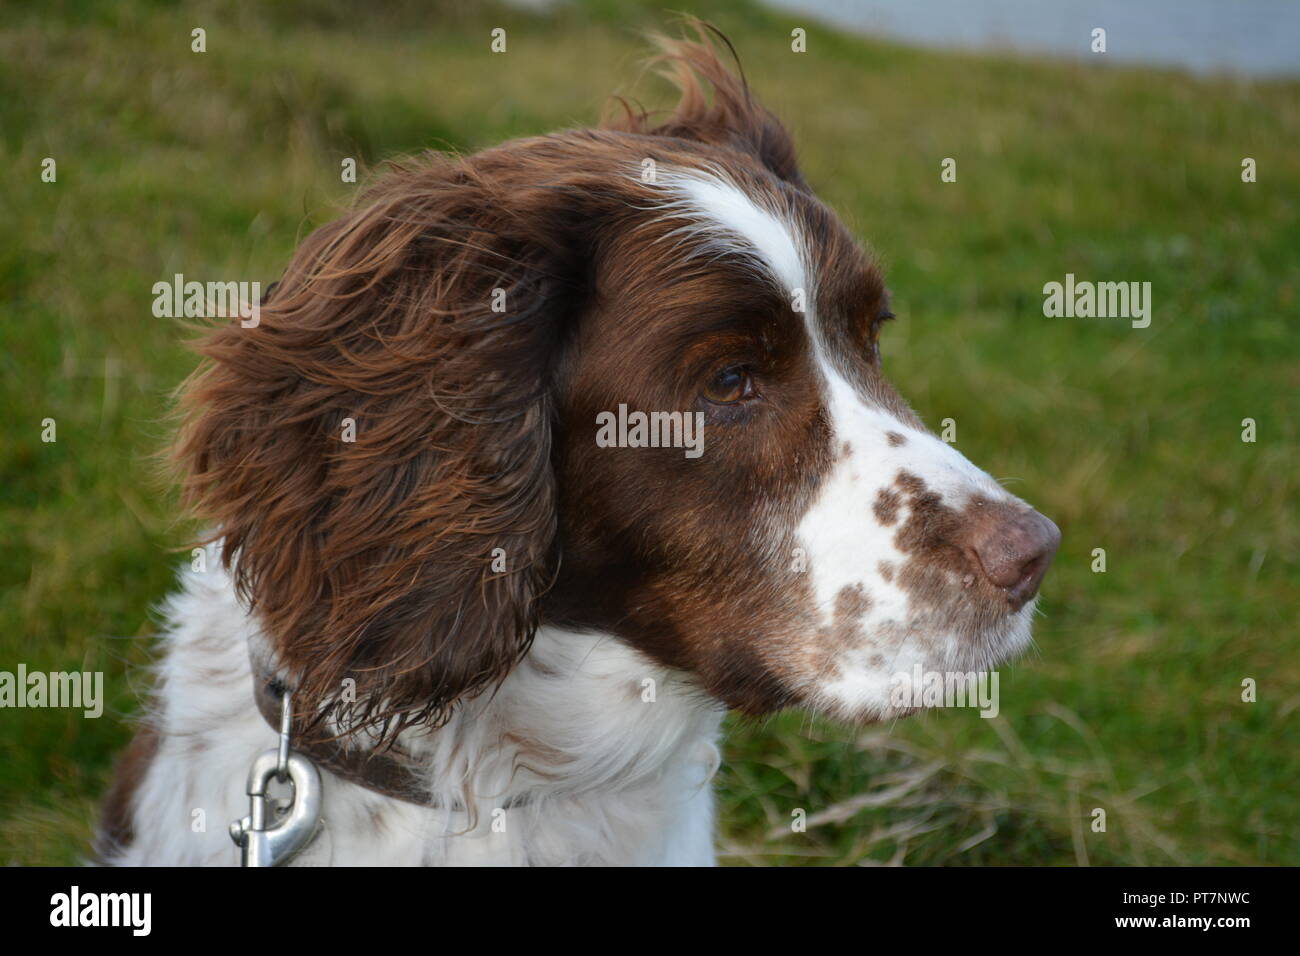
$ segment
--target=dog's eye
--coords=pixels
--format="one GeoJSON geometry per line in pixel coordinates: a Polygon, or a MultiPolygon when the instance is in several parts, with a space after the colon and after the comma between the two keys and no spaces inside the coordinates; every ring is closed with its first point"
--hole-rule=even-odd
{"type": "Polygon", "coordinates": [[[877,315],[871,322],[869,332],[869,340],[873,348],[878,347],[878,340],[881,328],[888,321],[893,320],[896,316],[891,311],[885,310],[877,315]]]}
{"type": "Polygon", "coordinates": [[[718,404],[734,404],[753,396],[753,382],[749,369],[743,366],[730,366],[719,371],[706,385],[703,390],[703,395],[708,401],[718,404]]]}

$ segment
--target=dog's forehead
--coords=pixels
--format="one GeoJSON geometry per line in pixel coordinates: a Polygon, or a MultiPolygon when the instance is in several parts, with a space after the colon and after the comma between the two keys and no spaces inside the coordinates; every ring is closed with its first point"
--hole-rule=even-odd
{"type": "Polygon", "coordinates": [[[814,197],[770,176],[744,175],[717,167],[662,170],[655,185],[657,215],[675,224],[665,238],[684,240],[692,257],[726,257],[746,260],[767,278],[777,284],[796,310],[810,320],[810,333],[820,332],[817,325],[881,303],[885,294],[883,278],[834,213],[814,197]]]}
{"type": "Polygon", "coordinates": [[[740,262],[747,267],[753,278],[773,287],[799,317],[819,367],[865,385],[874,403],[893,407],[913,424],[912,416],[867,359],[864,329],[887,305],[888,298],[882,273],[847,231],[833,211],[810,194],[767,175],[728,170],[714,164],[699,168],[661,170],[653,188],[658,196],[655,215],[671,227],[659,240],[668,242],[688,260],[740,262]]]}

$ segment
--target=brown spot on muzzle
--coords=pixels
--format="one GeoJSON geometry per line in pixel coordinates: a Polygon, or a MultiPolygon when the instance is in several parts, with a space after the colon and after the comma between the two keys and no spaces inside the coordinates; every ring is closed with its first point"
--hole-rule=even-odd
{"type": "Polygon", "coordinates": [[[844,585],[837,594],[835,606],[835,616],[834,621],[836,626],[845,626],[854,625],[871,609],[872,602],[865,592],[862,582],[852,585],[844,585]]]}
{"type": "Polygon", "coordinates": [[[872,601],[865,591],[863,583],[844,585],[836,594],[832,622],[818,628],[814,656],[816,672],[824,678],[836,671],[845,649],[861,646],[865,636],[863,620],[872,607],[872,601]]]}
{"type": "Polygon", "coordinates": [[[843,586],[836,595],[832,623],[820,629],[823,645],[828,640],[837,648],[855,645],[862,637],[862,620],[872,607],[872,601],[866,593],[862,582],[843,586]]]}
{"type": "Polygon", "coordinates": [[[898,512],[901,500],[899,493],[887,488],[881,488],[878,493],[876,501],[873,505],[873,512],[880,523],[886,526],[893,525],[898,519],[898,512]]]}
{"type": "Polygon", "coordinates": [[[911,556],[898,575],[899,583],[922,608],[944,613],[957,629],[972,634],[996,622],[1009,611],[1018,611],[1037,588],[1060,536],[1051,521],[1019,502],[993,500],[983,495],[973,494],[961,510],[951,507],[918,476],[900,470],[895,483],[908,498],[909,515],[895,536],[896,547],[911,556]],[[996,572],[991,575],[983,555],[987,555],[996,572]]]}
{"type": "Polygon", "coordinates": [[[908,514],[895,536],[895,545],[909,556],[897,573],[898,586],[909,593],[915,614],[933,618],[932,630],[955,631],[971,637],[995,625],[1007,612],[1005,596],[987,582],[964,544],[969,510],[981,508],[987,500],[979,496],[973,497],[963,512],[946,505],[938,493],[931,491],[923,479],[907,471],[899,471],[895,484],[907,498],[908,514]],[[963,587],[963,579],[969,575],[976,577],[975,586],[963,587]]]}
{"type": "Polygon", "coordinates": [[[897,432],[891,431],[886,434],[889,445],[895,447],[901,446],[905,444],[906,440],[905,436],[897,432]]]}

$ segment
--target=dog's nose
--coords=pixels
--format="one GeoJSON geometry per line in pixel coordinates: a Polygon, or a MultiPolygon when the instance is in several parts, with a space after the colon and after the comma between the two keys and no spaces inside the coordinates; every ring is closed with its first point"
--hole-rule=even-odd
{"type": "Polygon", "coordinates": [[[1037,511],[1000,506],[989,510],[978,524],[972,539],[971,549],[988,582],[1005,591],[1012,610],[1018,610],[1034,596],[1060,544],[1060,531],[1052,521],[1037,511]]]}

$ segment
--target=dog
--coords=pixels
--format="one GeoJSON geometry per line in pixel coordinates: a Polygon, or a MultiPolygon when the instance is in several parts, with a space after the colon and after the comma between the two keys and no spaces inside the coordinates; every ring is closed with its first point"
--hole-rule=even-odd
{"type": "Polygon", "coordinates": [[[892,316],[883,274],[802,177],[790,137],[701,31],[699,37],[660,41],[681,102],[660,118],[628,107],[600,127],[517,140],[465,157],[433,155],[393,163],[345,215],[304,239],[253,328],[234,322],[212,328],[200,347],[204,361],[182,390],[177,456],[188,501],[213,531],[169,603],[155,702],[117,771],[98,837],[101,860],[116,865],[507,865],[707,865],[715,862],[712,781],[724,712],[763,715],[798,707],[856,724],[909,714],[890,692],[898,673],[986,671],[1028,645],[1038,588],[1059,544],[1058,528],[930,432],[882,374],[881,329],[892,316]]]}

